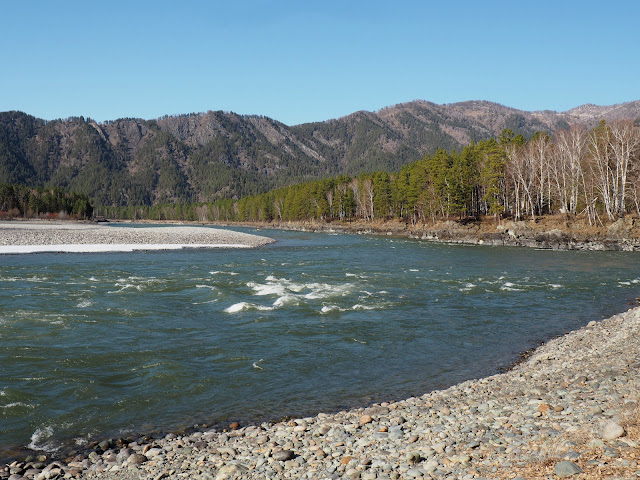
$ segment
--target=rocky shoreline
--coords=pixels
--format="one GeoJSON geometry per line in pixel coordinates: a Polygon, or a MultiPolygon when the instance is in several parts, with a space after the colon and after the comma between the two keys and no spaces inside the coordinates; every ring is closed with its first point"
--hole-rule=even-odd
{"type": "Polygon", "coordinates": [[[274,423],[244,426],[235,425],[180,435],[109,440],[93,445],[93,451],[50,463],[43,457],[0,467],[0,477],[13,480],[63,478],[110,479],[232,479],[340,478],[370,480],[429,478],[471,479],[541,479],[569,477],[573,479],[615,478],[640,478],[640,307],[628,311],[547,342],[506,373],[463,383],[418,397],[335,413],[274,423]]]}
{"type": "Polygon", "coordinates": [[[530,220],[519,221],[487,219],[478,221],[466,220],[462,221],[444,220],[419,224],[413,224],[395,221],[371,222],[362,221],[346,222],[324,222],[314,221],[294,222],[244,223],[243,225],[254,227],[320,232],[398,236],[435,242],[477,245],[512,246],[557,250],[632,251],[640,251],[640,220],[633,217],[625,217],[610,223],[599,225],[591,225],[583,218],[568,218],[564,216],[548,216],[530,220]]]}
{"type": "Polygon", "coordinates": [[[273,240],[265,237],[227,230],[189,226],[176,226],[133,228],[72,222],[31,222],[27,221],[15,222],[0,222],[0,253],[4,252],[2,247],[35,246],[106,245],[156,245],[160,249],[164,246],[174,245],[207,247],[208,246],[234,246],[259,247],[273,242],[273,240]]]}

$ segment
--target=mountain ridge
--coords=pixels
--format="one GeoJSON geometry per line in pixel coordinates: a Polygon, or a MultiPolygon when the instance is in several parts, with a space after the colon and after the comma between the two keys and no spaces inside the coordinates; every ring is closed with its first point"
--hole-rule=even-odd
{"type": "Polygon", "coordinates": [[[31,186],[58,186],[87,194],[103,205],[147,205],[165,202],[209,201],[222,197],[239,197],[314,178],[379,170],[395,170],[438,149],[460,149],[469,143],[495,137],[506,127],[527,137],[540,130],[552,133],[573,123],[595,127],[600,120],[640,119],[640,100],[608,106],[585,104],[563,112],[547,110],[528,112],[481,99],[447,104],[438,104],[424,100],[415,100],[370,111],[361,110],[339,118],[290,126],[263,115],[241,115],[233,112],[209,111],[195,114],[167,115],[156,119],[124,118],[101,122],[79,117],[47,121],[16,111],[0,113],[0,182],[25,184],[31,186]]]}

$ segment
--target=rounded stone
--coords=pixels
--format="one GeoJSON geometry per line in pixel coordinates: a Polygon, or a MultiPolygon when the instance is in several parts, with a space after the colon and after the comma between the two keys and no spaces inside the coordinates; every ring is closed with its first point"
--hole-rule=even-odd
{"type": "Polygon", "coordinates": [[[546,403],[539,404],[538,411],[542,413],[548,413],[551,408],[551,406],[550,405],[546,403]]]}
{"type": "Polygon", "coordinates": [[[133,453],[128,457],[127,462],[129,464],[140,464],[145,463],[148,459],[145,455],[138,453],[133,453]]]}
{"type": "Polygon", "coordinates": [[[593,416],[598,415],[603,413],[603,411],[601,407],[599,406],[595,406],[591,408],[590,408],[588,412],[589,415],[593,416]]]}
{"type": "Polygon", "coordinates": [[[217,477],[230,476],[237,474],[239,470],[238,466],[234,464],[228,464],[223,466],[222,466],[217,473],[217,477]]]}
{"type": "Polygon", "coordinates": [[[370,423],[374,420],[373,419],[370,415],[362,415],[360,418],[360,424],[362,425],[370,423]]]}
{"type": "Polygon", "coordinates": [[[608,441],[616,439],[624,435],[625,432],[623,427],[617,423],[612,421],[605,425],[602,435],[603,440],[608,441]]]}
{"type": "Polygon", "coordinates": [[[295,453],[291,450],[281,450],[273,453],[272,456],[273,459],[279,461],[286,461],[295,458],[295,453]]]}
{"type": "Polygon", "coordinates": [[[408,463],[412,465],[415,464],[419,463],[421,459],[421,457],[420,453],[414,452],[413,452],[406,455],[406,459],[408,463]]]}
{"type": "Polygon", "coordinates": [[[581,473],[582,471],[578,465],[571,461],[561,461],[555,465],[554,472],[559,478],[562,478],[581,473]]]}

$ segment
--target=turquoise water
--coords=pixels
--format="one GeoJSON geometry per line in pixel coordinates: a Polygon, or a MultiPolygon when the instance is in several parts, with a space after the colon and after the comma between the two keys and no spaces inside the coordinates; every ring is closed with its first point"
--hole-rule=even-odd
{"type": "Polygon", "coordinates": [[[203,423],[276,419],[286,415],[299,416],[418,394],[492,372],[515,361],[519,353],[549,338],[623,310],[640,294],[640,255],[620,252],[556,252],[517,248],[444,245],[387,237],[335,235],[263,230],[259,233],[277,238],[278,244],[255,250],[193,250],[143,253],[0,255],[0,449],[22,445],[53,451],[93,440],[154,431],[172,431],[203,423]]]}

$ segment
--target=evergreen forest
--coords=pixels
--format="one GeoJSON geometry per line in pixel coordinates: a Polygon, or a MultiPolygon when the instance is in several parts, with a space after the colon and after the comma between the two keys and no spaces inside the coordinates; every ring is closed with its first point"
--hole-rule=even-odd
{"type": "Polygon", "coordinates": [[[22,185],[0,184],[0,219],[27,218],[65,219],[69,218],[86,220],[92,218],[93,214],[92,202],[87,195],[75,192],[68,192],[58,187],[47,189],[41,187],[33,188],[22,185]]]}

